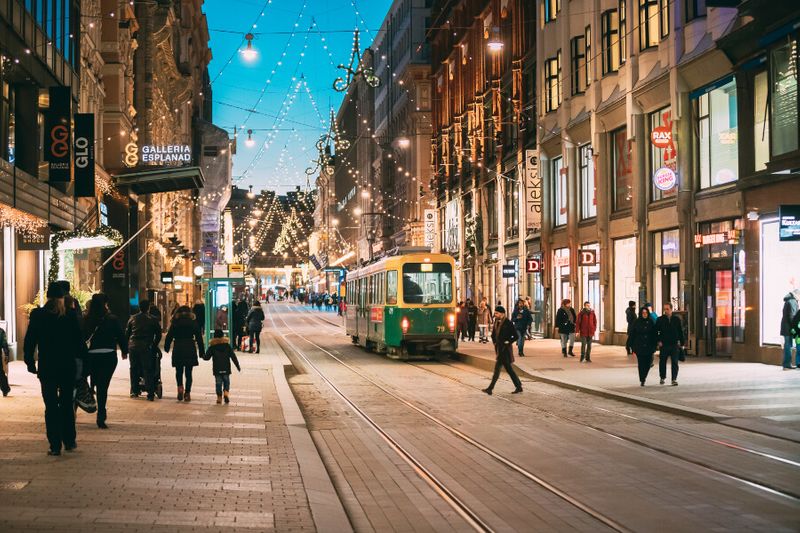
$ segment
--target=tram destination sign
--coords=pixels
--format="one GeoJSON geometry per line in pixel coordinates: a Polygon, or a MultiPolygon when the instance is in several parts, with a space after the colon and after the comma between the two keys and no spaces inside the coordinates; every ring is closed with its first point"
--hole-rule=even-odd
{"type": "Polygon", "coordinates": [[[781,205],[779,208],[779,241],[800,241],[800,205],[781,205]]]}

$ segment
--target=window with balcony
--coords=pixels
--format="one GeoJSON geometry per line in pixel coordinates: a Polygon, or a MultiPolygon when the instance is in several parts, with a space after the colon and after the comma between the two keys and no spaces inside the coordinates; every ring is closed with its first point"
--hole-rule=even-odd
{"type": "Polygon", "coordinates": [[[616,10],[608,10],[601,14],[602,65],[602,71],[604,75],[615,72],[619,69],[620,61],[620,51],[619,12],[616,10]]]}
{"type": "Polygon", "coordinates": [[[587,55],[585,34],[571,39],[571,71],[572,77],[571,82],[572,88],[571,95],[583,94],[586,90],[587,84],[587,76],[586,61],[587,55]]]}
{"type": "Polygon", "coordinates": [[[554,218],[555,226],[567,225],[567,172],[563,165],[563,158],[560,156],[552,159],[551,164],[551,177],[553,185],[554,195],[554,218]]]}
{"type": "Polygon", "coordinates": [[[578,159],[579,165],[579,175],[581,191],[581,219],[585,219],[592,218],[597,216],[597,189],[596,178],[594,170],[593,151],[591,144],[587,144],[579,147],[578,159]]]}
{"type": "Polygon", "coordinates": [[[561,53],[559,49],[556,57],[545,60],[545,86],[546,112],[557,110],[561,103],[561,53]]]}

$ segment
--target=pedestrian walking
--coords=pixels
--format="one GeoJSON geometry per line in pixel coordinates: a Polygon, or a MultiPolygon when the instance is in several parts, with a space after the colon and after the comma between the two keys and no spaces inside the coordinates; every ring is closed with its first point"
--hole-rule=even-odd
{"type": "Polygon", "coordinates": [[[467,337],[468,317],[467,315],[466,302],[463,301],[458,303],[457,313],[458,335],[457,335],[462,343],[467,337]]]}
{"type": "Polygon", "coordinates": [[[97,410],[96,423],[100,429],[107,429],[107,401],[109,385],[118,363],[117,354],[118,346],[123,360],[127,359],[128,350],[127,341],[118,318],[110,312],[108,305],[108,296],[102,293],[98,293],[93,295],[89,303],[84,321],[84,338],[87,343],[88,352],[84,360],[84,375],[91,379],[91,385],[96,391],[97,410]]]}
{"type": "Polygon", "coordinates": [[[182,306],[177,309],[166,336],[164,348],[165,352],[169,352],[172,346],[172,365],[175,369],[177,388],[177,401],[190,402],[193,377],[193,367],[198,366],[198,354],[205,354],[202,334],[195,321],[195,317],[188,306],[182,306]]]}
{"type": "Polygon", "coordinates": [[[532,321],[531,314],[526,305],[524,299],[519,299],[513,312],[511,320],[517,332],[517,342],[518,354],[520,357],[524,357],[524,346],[527,334],[527,331],[532,321]]]}
{"type": "Polygon", "coordinates": [[[466,307],[467,311],[467,331],[469,340],[473,342],[475,341],[475,336],[477,325],[477,321],[478,309],[471,299],[468,299],[466,307]]]}
{"type": "Polygon", "coordinates": [[[512,352],[512,345],[517,339],[518,332],[511,322],[506,317],[506,311],[504,307],[498,305],[495,309],[495,320],[492,332],[492,340],[494,344],[496,355],[496,360],[492,379],[490,385],[482,391],[489,395],[492,395],[494,387],[499,377],[500,369],[504,368],[509,375],[515,387],[513,394],[520,393],[523,391],[521,383],[512,366],[513,357],[512,352]]]}
{"type": "Polygon", "coordinates": [[[56,281],[64,295],[65,308],[67,313],[72,313],[77,319],[80,326],[83,327],[83,311],[81,307],[80,302],[71,295],[71,285],[69,281],[65,280],[56,281]]]}
{"type": "Polygon", "coordinates": [[[532,340],[533,338],[532,334],[533,314],[532,302],[530,296],[525,296],[525,305],[531,315],[531,320],[528,326],[526,333],[526,340],[532,340]]]}
{"type": "Polygon", "coordinates": [[[668,303],[663,306],[663,315],[657,319],[656,325],[656,329],[658,344],[660,350],[659,359],[659,364],[660,384],[664,385],[667,373],[666,368],[667,359],[671,360],[671,386],[678,386],[677,380],[679,369],[679,360],[682,355],[683,346],[685,341],[681,320],[673,314],[672,305],[668,303]]]}
{"type": "Polygon", "coordinates": [[[212,371],[215,378],[215,385],[217,398],[216,403],[221,405],[224,395],[224,404],[230,403],[230,386],[231,360],[240,373],[241,369],[238,359],[230,345],[230,340],[225,337],[222,330],[215,330],[204,359],[212,361],[212,371]]]}
{"type": "Polygon", "coordinates": [[[160,308],[156,305],[151,303],[147,312],[156,322],[158,327],[160,331],[163,330],[162,314],[160,308]]]}
{"type": "Polygon", "coordinates": [[[222,305],[217,311],[215,319],[214,329],[221,329],[224,331],[228,331],[228,305],[222,305]]]}
{"type": "Polygon", "coordinates": [[[597,317],[589,301],[586,301],[577,317],[576,324],[576,329],[580,337],[581,345],[581,356],[580,363],[584,362],[591,363],[591,353],[593,338],[597,328],[597,317]]]}
{"type": "Polygon", "coordinates": [[[130,318],[126,327],[125,338],[127,343],[130,363],[131,397],[137,397],[141,394],[140,385],[140,377],[144,378],[145,390],[148,401],[154,401],[156,382],[156,367],[159,363],[156,350],[162,336],[160,321],[150,314],[151,306],[149,300],[141,300],[139,304],[139,312],[130,318]]]}
{"type": "Polygon", "coordinates": [[[798,312],[798,301],[793,292],[789,292],[783,299],[782,317],[780,327],[780,334],[783,338],[784,342],[783,351],[783,360],[782,365],[785,370],[792,369],[800,366],[800,351],[796,342],[794,343],[795,349],[795,364],[792,364],[792,349],[794,337],[792,336],[791,326],[793,319],[798,312]]]}
{"type": "Polygon", "coordinates": [[[573,350],[575,338],[575,323],[577,318],[574,310],[571,305],[571,300],[565,298],[556,314],[556,327],[558,328],[561,342],[562,353],[563,357],[574,356],[573,350]]]}
{"type": "Polygon", "coordinates": [[[638,373],[641,386],[645,386],[646,380],[653,362],[653,355],[655,351],[657,343],[657,333],[656,328],[651,319],[649,310],[645,307],[641,307],[639,317],[630,325],[630,344],[634,355],[637,359],[638,373]]]}
{"type": "Polygon", "coordinates": [[[29,372],[38,376],[41,386],[42,397],[45,405],[45,424],[49,448],[48,455],[61,455],[62,446],[69,452],[77,447],[76,436],[74,402],[74,390],[77,368],[76,359],[84,355],[86,349],[76,312],[67,312],[63,289],[56,281],[48,286],[45,305],[32,311],[24,342],[24,359],[29,372]],[[38,367],[35,357],[38,348],[38,367]]]}
{"type": "Polygon", "coordinates": [[[260,335],[265,317],[263,310],[258,300],[255,300],[247,316],[247,326],[250,339],[250,353],[260,353],[260,335]],[[255,345],[255,351],[253,348],[255,345]]]}
{"type": "Polygon", "coordinates": [[[628,306],[625,312],[627,327],[626,354],[630,355],[633,351],[631,345],[631,329],[633,324],[637,319],[635,307],[636,307],[636,301],[629,301],[628,306]]]}
{"type": "Polygon", "coordinates": [[[7,334],[3,328],[0,328],[0,391],[5,398],[10,392],[10,387],[8,379],[8,364],[10,360],[10,350],[7,338],[7,334]]]}
{"type": "Polygon", "coordinates": [[[234,304],[233,313],[233,325],[232,334],[236,349],[242,349],[242,342],[246,335],[246,323],[249,307],[246,301],[242,298],[238,302],[234,304]]]}
{"type": "Polygon", "coordinates": [[[488,338],[487,333],[491,319],[491,312],[486,298],[483,298],[478,308],[478,315],[477,319],[479,331],[479,343],[488,343],[488,338]]]}

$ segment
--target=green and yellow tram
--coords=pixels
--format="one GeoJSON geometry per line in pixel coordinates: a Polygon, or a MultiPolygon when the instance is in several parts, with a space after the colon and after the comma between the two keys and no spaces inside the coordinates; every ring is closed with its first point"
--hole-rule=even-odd
{"type": "Polygon", "coordinates": [[[457,318],[453,283],[454,261],[449,255],[426,253],[414,250],[386,257],[347,274],[346,330],[354,342],[368,349],[386,353],[391,357],[402,358],[440,352],[454,352],[457,346],[456,327],[457,318]]]}

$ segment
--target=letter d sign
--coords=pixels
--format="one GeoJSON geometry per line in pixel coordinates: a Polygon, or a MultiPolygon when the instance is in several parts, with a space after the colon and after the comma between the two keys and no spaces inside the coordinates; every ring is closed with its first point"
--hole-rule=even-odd
{"type": "Polygon", "coordinates": [[[579,252],[579,266],[584,267],[595,266],[598,264],[597,257],[597,251],[592,249],[580,249],[579,252]]]}

